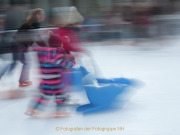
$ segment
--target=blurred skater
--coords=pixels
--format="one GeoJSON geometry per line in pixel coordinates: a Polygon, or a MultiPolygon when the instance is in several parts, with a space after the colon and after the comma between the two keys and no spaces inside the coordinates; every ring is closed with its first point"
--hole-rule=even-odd
{"type": "Polygon", "coordinates": [[[19,81],[19,87],[22,87],[31,85],[32,83],[29,78],[30,69],[27,57],[28,49],[31,46],[36,42],[38,45],[42,46],[46,46],[45,42],[42,39],[40,35],[36,29],[40,28],[40,24],[45,18],[45,14],[44,10],[40,8],[36,8],[36,9],[31,10],[25,21],[25,22],[18,30],[15,36],[14,37],[16,41],[16,44],[14,49],[13,47],[15,53],[13,53],[13,59],[20,60],[23,65],[22,70],[19,81]]]}
{"type": "Polygon", "coordinates": [[[71,58],[69,58],[65,51],[63,47],[62,40],[57,36],[52,33],[50,33],[49,43],[49,47],[41,47],[35,48],[35,52],[36,50],[38,54],[38,60],[40,64],[40,68],[42,76],[42,78],[40,82],[40,91],[38,95],[32,99],[32,100],[25,113],[28,115],[35,115],[35,116],[40,114],[43,113],[43,110],[52,97],[53,95],[54,99],[53,99],[56,104],[56,108],[55,115],[65,115],[68,113],[66,112],[62,112],[60,111],[61,105],[62,104],[66,102],[68,95],[67,97],[66,91],[67,93],[67,88],[65,84],[64,77],[64,72],[68,71],[73,65],[73,61],[71,61],[71,58]]]}
{"type": "Polygon", "coordinates": [[[53,20],[52,18],[53,24],[59,28],[56,31],[56,32],[62,39],[64,36],[68,36],[70,38],[70,42],[64,42],[64,48],[67,52],[68,53],[75,52],[79,53],[80,52],[85,52],[83,45],[78,36],[78,34],[81,30],[81,25],[84,20],[84,19],[80,13],[79,13],[75,7],[62,7],[58,8],[54,8],[55,12],[57,10],[60,12],[55,13],[53,20]]]}
{"type": "Polygon", "coordinates": [[[15,33],[16,29],[20,27],[23,22],[25,14],[25,12],[26,8],[24,6],[20,5],[12,6],[6,9],[8,10],[5,11],[4,20],[4,30],[2,34],[2,37],[0,43],[0,57],[3,61],[3,65],[1,65],[0,72],[0,78],[4,76],[5,72],[6,73],[9,75],[11,75],[11,74],[14,69],[16,64],[16,60],[14,56],[13,60],[11,60],[11,57],[4,57],[8,55],[11,56],[12,51],[13,53],[13,47],[14,49],[15,42],[13,38],[13,36],[15,33]]]}

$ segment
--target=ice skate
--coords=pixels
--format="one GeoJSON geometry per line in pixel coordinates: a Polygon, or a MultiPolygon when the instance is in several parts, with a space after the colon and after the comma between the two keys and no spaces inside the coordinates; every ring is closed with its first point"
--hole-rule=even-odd
{"type": "Polygon", "coordinates": [[[24,87],[32,85],[32,82],[30,81],[26,81],[28,82],[21,82],[19,83],[19,87],[24,87]]]}

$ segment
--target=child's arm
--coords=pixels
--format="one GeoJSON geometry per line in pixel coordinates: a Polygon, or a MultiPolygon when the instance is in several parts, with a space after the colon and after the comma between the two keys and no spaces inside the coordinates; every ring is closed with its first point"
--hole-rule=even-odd
{"type": "Polygon", "coordinates": [[[67,64],[66,69],[69,70],[75,65],[75,59],[73,55],[71,54],[66,54],[67,60],[67,64]]]}
{"type": "Polygon", "coordinates": [[[59,65],[60,67],[66,70],[72,69],[71,68],[74,64],[74,59],[73,55],[64,53],[64,52],[59,53],[61,54],[56,55],[55,59],[53,60],[55,64],[59,65]]]}

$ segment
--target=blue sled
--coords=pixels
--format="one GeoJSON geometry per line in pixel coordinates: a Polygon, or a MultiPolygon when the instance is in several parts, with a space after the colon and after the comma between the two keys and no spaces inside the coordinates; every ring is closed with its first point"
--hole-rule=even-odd
{"type": "Polygon", "coordinates": [[[128,86],[119,86],[115,84],[106,84],[108,85],[96,86],[84,86],[88,98],[90,103],[88,104],[83,105],[78,107],[77,110],[79,112],[83,112],[83,114],[90,114],[96,112],[107,110],[111,109],[111,108],[116,100],[116,97],[120,94],[124,93],[126,89],[124,89],[128,86]]]}
{"type": "MultiPolygon", "coordinates": [[[[85,68],[86,67],[81,67],[77,70],[81,71],[81,73],[77,75],[80,75],[73,78],[78,78],[82,77],[81,82],[78,82],[78,83],[75,81],[77,84],[74,83],[74,85],[78,85],[82,84],[85,90],[90,103],[88,104],[82,105],[77,108],[78,113],[79,112],[83,112],[83,114],[89,114],[97,112],[111,109],[118,96],[126,92],[127,91],[127,87],[135,84],[133,80],[128,79],[124,78],[116,78],[110,79],[100,78],[96,78],[89,73],[85,68]],[[96,80],[98,84],[97,86],[93,84],[93,79],[97,79],[96,80]]],[[[76,75],[78,74],[73,74],[76,75]]]]}
{"type": "MultiPolygon", "coordinates": [[[[71,85],[79,88],[77,89],[79,90],[83,90],[84,88],[83,86],[85,85],[92,84],[91,82],[93,78],[91,77],[93,76],[86,77],[86,79],[84,79],[85,76],[89,74],[89,73],[86,69],[86,68],[81,66],[80,68],[73,68],[73,71],[71,72],[66,73],[65,76],[66,83],[67,85],[71,85]]],[[[121,77],[122,78],[109,78],[111,79],[105,78],[95,78],[98,83],[99,84],[101,85],[110,84],[125,85],[132,86],[136,85],[136,81],[134,80],[121,77]]]]}

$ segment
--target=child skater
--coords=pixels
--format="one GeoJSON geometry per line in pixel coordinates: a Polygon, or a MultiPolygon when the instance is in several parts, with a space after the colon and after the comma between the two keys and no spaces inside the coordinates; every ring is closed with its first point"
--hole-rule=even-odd
{"type": "MultiPolygon", "coordinates": [[[[56,104],[56,108],[55,117],[59,117],[56,115],[68,115],[68,112],[60,112],[61,104],[66,102],[67,98],[68,97],[66,93],[67,91],[64,79],[64,72],[68,71],[72,67],[74,62],[73,61],[70,56],[66,54],[63,48],[63,45],[61,39],[57,36],[52,33],[50,33],[49,43],[49,47],[39,47],[34,49],[38,54],[38,60],[40,64],[40,69],[42,76],[40,83],[40,90],[39,95],[33,98],[25,113],[25,114],[30,115],[34,115],[36,116],[41,114],[45,105],[49,102],[53,95],[54,96],[54,100],[56,104]]],[[[68,40],[65,42],[69,41],[68,37],[64,37],[63,40],[68,40]]]]}
{"type": "MultiPolygon", "coordinates": [[[[76,62],[75,64],[76,66],[77,67],[81,65],[81,62],[83,54],[90,56],[90,52],[87,50],[85,48],[78,35],[81,30],[82,24],[84,20],[83,16],[79,13],[77,8],[73,6],[71,7],[61,7],[53,8],[54,13],[52,12],[53,13],[52,22],[53,26],[55,26],[58,28],[53,32],[56,33],[62,40],[64,36],[68,36],[70,39],[70,41],[65,43],[63,39],[63,46],[67,54],[71,55],[71,56],[73,55],[76,62]],[[58,11],[60,12],[57,12],[58,11]]],[[[67,104],[76,105],[80,103],[75,102],[79,99],[74,99],[70,96],[67,104]]],[[[69,83],[69,85],[73,85],[76,84],[77,80],[75,80],[75,77],[71,77],[71,79],[69,83]]],[[[72,74],[74,72],[72,68],[71,70],[72,74]]],[[[73,87],[71,89],[73,92],[73,87]]]]}
{"type": "Polygon", "coordinates": [[[81,24],[82,24],[84,20],[83,16],[79,13],[76,7],[72,6],[73,7],[64,7],[54,8],[54,11],[59,11],[58,13],[56,12],[54,13],[54,17],[52,18],[52,22],[53,26],[54,26],[58,27],[56,31],[53,32],[60,36],[60,38],[64,38],[62,37],[67,36],[70,38],[70,42],[63,42],[64,48],[67,52],[68,53],[74,52],[77,53],[87,53],[80,39],[78,35],[81,30],[81,24]]]}

